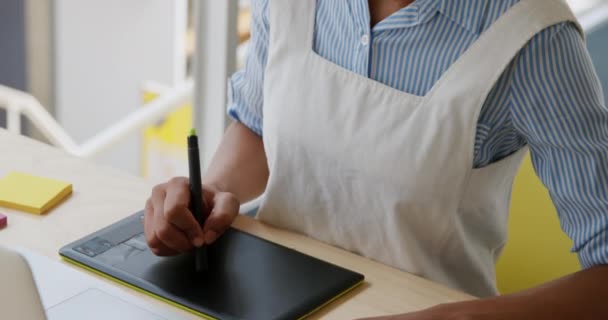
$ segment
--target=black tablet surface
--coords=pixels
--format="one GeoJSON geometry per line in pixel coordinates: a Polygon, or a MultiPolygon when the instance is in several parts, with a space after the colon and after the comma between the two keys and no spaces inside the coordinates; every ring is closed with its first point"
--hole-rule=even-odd
{"type": "Polygon", "coordinates": [[[301,319],[363,282],[362,275],[235,229],[230,229],[208,249],[209,269],[202,273],[195,273],[193,256],[189,254],[173,257],[157,257],[148,248],[143,234],[142,211],[62,248],[59,253],[66,260],[150,294],[162,300],[179,306],[206,318],[215,319],[257,319],[264,320],[301,319]]]}

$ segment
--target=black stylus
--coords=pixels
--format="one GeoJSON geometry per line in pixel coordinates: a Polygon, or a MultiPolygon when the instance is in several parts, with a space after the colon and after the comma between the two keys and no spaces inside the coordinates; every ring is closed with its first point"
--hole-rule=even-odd
{"type": "MultiPolygon", "coordinates": [[[[195,218],[202,228],[204,225],[207,218],[207,212],[203,198],[201,177],[200,160],[198,144],[198,140],[195,129],[191,129],[187,140],[188,146],[189,175],[190,191],[190,209],[195,218]]],[[[195,268],[196,272],[201,272],[207,270],[208,266],[206,247],[204,245],[198,248],[195,248],[195,268]]]]}

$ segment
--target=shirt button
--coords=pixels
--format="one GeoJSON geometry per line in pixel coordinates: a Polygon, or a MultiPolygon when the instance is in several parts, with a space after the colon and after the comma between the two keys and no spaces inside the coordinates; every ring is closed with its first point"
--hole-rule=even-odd
{"type": "Polygon", "coordinates": [[[366,34],[365,34],[360,38],[360,42],[363,46],[367,46],[369,43],[369,36],[366,34]]]}

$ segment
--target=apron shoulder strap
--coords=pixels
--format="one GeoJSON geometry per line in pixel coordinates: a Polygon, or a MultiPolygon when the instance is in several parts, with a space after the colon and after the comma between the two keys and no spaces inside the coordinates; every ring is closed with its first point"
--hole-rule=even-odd
{"type": "Polygon", "coordinates": [[[269,54],[274,56],[284,50],[290,50],[291,53],[297,52],[305,54],[312,50],[314,34],[316,1],[312,0],[269,0],[269,54]]]}
{"type": "Polygon", "coordinates": [[[484,32],[480,36],[448,69],[425,99],[440,102],[435,104],[441,108],[451,108],[459,102],[454,100],[455,97],[478,97],[479,102],[465,106],[459,104],[457,108],[472,108],[473,120],[477,121],[478,114],[488,94],[511,61],[534,36],[546,28],[559,23],[569,21],[575,23],[582,35],[582,30],[570,8],[564,0],[521,0],[505,13],[484,32]]]}

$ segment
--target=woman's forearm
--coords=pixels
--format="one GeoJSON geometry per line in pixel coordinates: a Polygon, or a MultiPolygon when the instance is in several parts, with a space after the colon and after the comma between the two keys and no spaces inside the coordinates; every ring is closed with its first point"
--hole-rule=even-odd
{"type": "Polygon", "coordinates": [[[412,313],[367,318],[364,320],[574,320],[593,320],[608,319],[608,266],[597,266],[520,293],[490,298],[438,305],[432,308],[412,313]]]}
{"type": "Polygon", "coordinates": [[[608,319],[608,266],[597,266],[520,293],[481,300],[460,303],[453,306],[445,305],[439,308],[444,310],[447,314],[463,316],[454,319],[505,320],[515,319],[552,320],[568,320],[572,319],[585,320],[608,319]]]}
{"type": "Polygon", "coordinates": [[[268,168],[262,138],[241,123],[235,122],[229,126],[218,149],[215,154],[203,180],[204,184],[225,192],[229,192],[235,195],[241,203],[251,200],[260,195],[265,189],[268,177],[268,168]]]}

